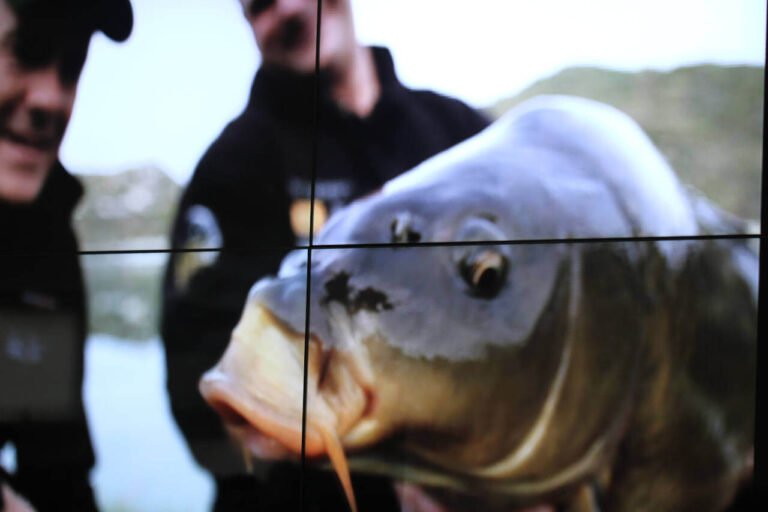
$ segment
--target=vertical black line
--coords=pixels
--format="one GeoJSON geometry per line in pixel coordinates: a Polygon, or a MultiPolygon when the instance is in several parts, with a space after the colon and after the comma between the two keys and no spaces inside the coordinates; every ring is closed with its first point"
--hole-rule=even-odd
{"type": "Polygon", "coordinates": [[[316,26],[314,80],[313,87],[314,96],[313,103],[313,132],[310,198],[310,209],[309,238],[307,250],[305,317],[302,408],[300,485],[299,492],[300,508],[301,512],[305,511],[306,448],[306,435],[307,413],[308,366],[310,327],[309,329],[310,315],[311,275],[314,222],[315,188],[317,169],[318,152],[320,84],[319,73],[319,55],[321,32],[322,0],[317,0],[317,13],[316,26]]]}
{"type": "MultiPolygon", "coordinates": [[[[768,324],[766,308],[767,293],[766,289],[768,266],[768,248],[765,236],[768,223],[768,209],[765,203],[768,193],[766,166],[768,162],[768,156],[764,141],[762,151],[760,235],[759,255],[758,300],[758,316],[756,352],[755,399],[754,464],[752,485],[754,490],[753,504],[768,502],[768,492],[765,488],[766,483],[766,440],[765,431],[766,427],[765,414],[766,384],[768,380],[761,370],[768,367],[768,360],[766,347],[761,347],[760,339],[765,338],[765,334],[768,330],[768,324]]],[[[768,109],[764,92],[763,96],[763,142],[766,134],[768,109]]],[[[765,68],[764,61],[764,85],[768,80],[768,72],[765,68]]],[[[768,31],[768,15],[764,21],[768,31]]],[[[768,52],[768,38],[764,43],[768,52]]]]}

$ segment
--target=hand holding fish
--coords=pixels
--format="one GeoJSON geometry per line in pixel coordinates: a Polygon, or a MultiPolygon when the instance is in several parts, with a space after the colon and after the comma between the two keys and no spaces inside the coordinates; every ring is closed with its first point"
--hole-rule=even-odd
{"type": "Polygon", "coordinates": [[[0,491],[2,494],[2,503],[4,506],[0,511],[1,512],[35,512],[31,505],[23,498],[17,494],[6,484],[2,483],[0,486],[0,491]]]}

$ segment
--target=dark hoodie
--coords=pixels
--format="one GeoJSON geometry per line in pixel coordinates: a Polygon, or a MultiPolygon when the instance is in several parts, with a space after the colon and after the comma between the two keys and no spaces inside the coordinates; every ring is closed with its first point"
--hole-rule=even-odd
{"type": "Polygon", "coordinates": [[[81,184],[58,164],[52,170],[38,198],[32,204],[18,205],[0,202],[0,230],[3,240],[0,250],[0,397],[0,447],[9,441],[16,446],[17,469],[13,475],[0,476],[10,480],[13,487],[39,510],[96,510],[87,474],[95,462],[82,402],[83,354],[86,329],[85,297],[77,243],[71,224],[72,213],[83,192],[81,184]]]}

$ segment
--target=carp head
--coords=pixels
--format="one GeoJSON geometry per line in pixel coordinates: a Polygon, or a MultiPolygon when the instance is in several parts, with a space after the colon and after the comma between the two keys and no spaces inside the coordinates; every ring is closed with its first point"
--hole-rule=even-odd
{"type": "MultiPolygon", "coordinates": [[[[584,261],[578,250],[564,245],[494,244],[510,237],[512,218],[494,213],[492,197],[484,197],[453,218],[438,215],[439,205],[433,202],[427,210],[399,195],[396,201],[383,197],[353,206],[342,221],[332,221],[319,243],[337,243],[336,235],[353,244],[362,239],[351,224],[366,225],[364,233],[382,244],[418,237],[421,242],[459,242],[447,247],[400,246],[368,248],[317,248],[310,263],[298,253],[287,258],[278,277],[261,280],[254,286],[223,358],[201,381],[201,392],[251,454],[261,458],[296,457],[303,452],[309,458],[329,457],[353,504],[347,456],[352,469],[403,477],[440,494],[503,496],[495,501],[525,504],[540,500],[592,470],[609,443],[606,434],[629,391],[607,384],[628,370],[631,335],[602,336],[597,347],[588,348],[592,327],[577,317],[586,313],[582,289],[584,261]],[[611,368],[597,367],[610,350],[611,368]],[[579,410],[589,407],[590,419],[581,418],[579,410]]],[[[614,277],[629,264],[619,256],[588,268],[591,277],[614,277]]],[[[615,308],[630,307],[619,299],[615,308]]]]}

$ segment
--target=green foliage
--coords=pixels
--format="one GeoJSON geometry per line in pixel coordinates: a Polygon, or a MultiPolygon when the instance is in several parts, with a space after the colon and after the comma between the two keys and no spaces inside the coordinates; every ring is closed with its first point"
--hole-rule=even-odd
{"type": "Polygon", "coordinates": [[[75,215],[75,226],[83,250],[160,249],[167,249],[167,235],[181,188],[162,171],[149,167],[140,169],[134,169],[112,175],[79,175],[85,187],[85,196],[75,215]]]}
{"type": "MultiPolygon", "coordinates": [[[[161,171],[151,168],[144,168],[111,175],[80,175],[87,192],[75,216],[75,226],[82,249],[87,251],[164,250],[168,248],[168,235],[181,188],[161,171]]],[[[165,259],[165,254],[118,254],[109,253],[82,256],[88,299],[90,332],[110,335],[130,340],[147,340],[157,336],[160,289],[165,259]]]]}
{"type": "Polygon", "coordinates": [[[517,96],[500,102],[488,109],[491,116],[498,116],[521,101],[540,94],[567,94],[591,98],[613,105],[633,117],[646,131],[684,181],[699,189],[726,209],[744,218],[759,218],[761,181],[764,75],[763,67],[701,65],[682,68],[669,72],[646,71],[639,73],[628,73],[592,68],[571,68],[535,83],[517,96]]]}

